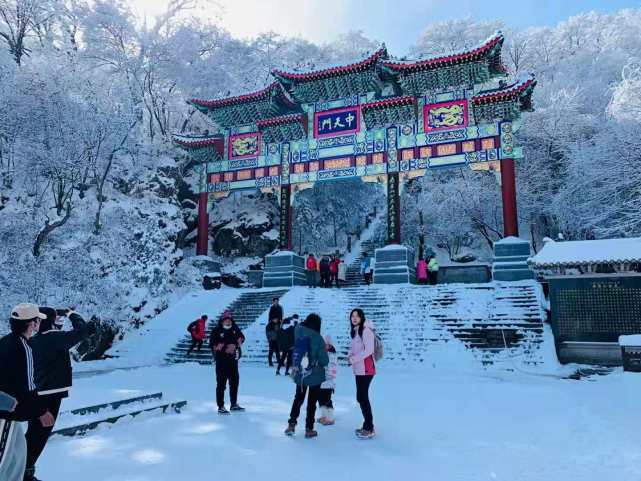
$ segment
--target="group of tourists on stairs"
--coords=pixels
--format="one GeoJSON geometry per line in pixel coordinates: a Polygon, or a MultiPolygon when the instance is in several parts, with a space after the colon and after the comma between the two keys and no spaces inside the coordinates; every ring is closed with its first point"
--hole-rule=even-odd
{"type": "Polygon", "coordinates": [[[436,285],[438,280],[439,265],[435,255],[429,254],[426,260],[422,255],[417,264],[416,271],[417,279],[419,284],[423,284],[436,285]]]}
{"type": "Polygon", "coordinates": [[[330,256],[324,255],[317,260],[312,253],[309,253],[306,262],[306,274],[308,287],[313,288],[317,286],[318,281],[317,276],[320,280],[320,287],[331,288],[333,283],[339,289],[341,284],[347,281],[347,266],[339,255],[330,256]]]}

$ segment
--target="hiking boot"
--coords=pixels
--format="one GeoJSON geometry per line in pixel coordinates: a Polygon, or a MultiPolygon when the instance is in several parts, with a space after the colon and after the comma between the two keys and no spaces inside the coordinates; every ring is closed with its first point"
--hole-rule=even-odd
{"type": "Polygon", "coordinates": [[[228,415],[231,413],[223,406],[218,408],[218,414],[221,415],[228,415]]]}
{"type": "Polygon", "coordinates": [[[245,410],[246,409],[237,404],[235,404],[230,407],[230,411],[235,412],[244,412],[245,410]]]}
{"type": "Polygon", "coordinates": [[[23,481],[40,481],[35,475],[35,468],[27,468],[24,474],[23,481]]]}
{"type": "Polygon", "coordinates": [[[295,433],[295,426],[297,425],[290,423],[284,433],[288,436],[293,436],[295,433]]]}
{"type": "Polygon", "coordinates": [[[360,439],[370,439],[374,437],[375,435],[375,431],[373,430],[369,430],[361,429],[359,433],[357,433],[357,437],[360,439]]]}
{"type": "Polygon", "coordinates": [[[312,429],[306,429],[305,434],[305,438],[308,438],[306,439],[317,437],[318,435],[317,431],[316,431],[312,429]]]}

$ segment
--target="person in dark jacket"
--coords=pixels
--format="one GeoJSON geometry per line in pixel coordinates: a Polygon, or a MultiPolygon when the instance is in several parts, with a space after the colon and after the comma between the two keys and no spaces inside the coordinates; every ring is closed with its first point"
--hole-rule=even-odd
{"type": "Polygon", "coordinates": [[[241,347],[245,340],[245,337],[240,329],[234,322],[230,311],[226,310],[221,317],[216,327],[212,330],[209,343],[215,360],[217,384],[216,391],[216,399],[218,407],[218,413],[223,415],[230,414],[230,410],[239,412],[246,410],[239,405],[237,400],[239,383],[239,378],[238,361],[241,347]],[[224,399],[224,393],[228,382],[229,384],[231,406],[229,411],[225,408],[224,399]]]}
{"type": "Polygon", "coordinates": [[[273,298],[268,317],[268,322],[266,328],[266,336],[269,348],[268,355],[268,363],[270,367],[273,367],[273,356],[276,355],[276,361],[278,362],[280,355],[278,348],[277,337],[278,331],[280,327],[280,323],[283,318],[283,308],[279,304],[279,298],[273,298]]]}
{"type": "MultiPolygon", "coordinates": [[[[38,330],[42,320],[46,319],[46,315],[40,311],[37,305],[31,304],[19,304],[12,309],[10,319],[11,333],[0,339],[0,390],[12,397],[18,402],[12,411],[0,411],[0,418],[5,419],[4,429],[9,429],[13,421],[37,421],[45,429],[53,426],[55,419],[41,398],[38,396],[34,365],[34,358],[31,339],[38,330]]],[[[25,473],[25,480],[32,481],[36,479],[34,473],[25,473]]]]}
{"type": "Polygon", "coordinates": [[[321,283],[320,281],[321,287],[327,288],[331,287],[331,283],[330,262],[328,256],[323,256],[320,262],[320,271],[321,283]]]}
{"type": "Polygon", "coordinates": [[[277,319],[280,323],[284,317],[283,311],[283,307],[279,303],[279,298],[275,296],[272,300],[272,304],[270,307],[268,319],[270,321],[273,319],[277,319]]]}
{"type": "MultiPolygon", "coordinates": [[[[55,309],[41,306],[40,311],[46,315],[46,319],[41,322],[39,333],[34,336],[31,342],[34,355],[36,382],[39,397],[53,417],[57,418],[62,400],[67,397],[72,386],[72,367],[69,351],[76,345],[90,336],[95,330],[93,323],[87,323],[81,316],[70,309],[60,312],[71,321],[73,328],[69,331],[62,331],[63,321],[55,309]]],[[[27,456],[26,475],[33,478],[37,461],[45,447],[54,426],[45,427],[36,420],[30,420],[26,434],[27,446],[27,456]]]]}
{"type": "Polygon", "coordinates": [[[303,324],[297,326],[295,330],[295,350],[298,346],[307,345],[309,349],[305,358],[305,366],[302,362],[300,367],[294,365],[294,380],[296,384],[296,390],[285,435],[292,436],[295,432],[295,428],[302,404],[308,391],[305,438],[317,437],[317,433],[314,429],[316,406],[320,392],[321,385],[325,380],[325,368],[329,362],[329,358],[325,348],[325,340],[320,336],[321,324],[321,317],[313,313],[308,315],[303,324]]]}
{"type": "Polygon", "coordinates": [[[266,337],[268,344],[268,361],[269,367],[273,367],[273,359],[274,353],[276,356],[276,362],[278,362],[280,355],[277,339],[278,339],[278,333],[280,329],[280,321],[276,318],[272,318],[267,324],[265,328],[266,337]]]}
{"type": "Polygon", "coordinates": [[[292,316],[284,319],[278,332],[277,341],[280,354],[276,371],[276,375],[280,375],[280,369],[285,365],[285,375],[289,375],[289,371],[292,363],[293,347],[294,349],[295,330],[299,317],[297,313],[292,316]]]}

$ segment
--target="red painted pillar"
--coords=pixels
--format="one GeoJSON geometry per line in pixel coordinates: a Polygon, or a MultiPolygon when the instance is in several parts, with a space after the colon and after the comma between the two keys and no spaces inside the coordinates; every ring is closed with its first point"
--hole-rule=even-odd
{"type": "Polygon", "coordinates": [[[515,166],[514,159],[509,158],[507,159],[501,159],[501,183],[504,230],[504,237],[513,236],[518,237],[518,221],[516,201],[516,193],[515,166]]]}
{"type": "Polygon", "coordinates": [[[207,210],[208,196],[208,192],[202,192],[199,194],[198,211],[198,221],[197,240],[196,255],[208,255],[208,235],[209,215],[207,210]]]}

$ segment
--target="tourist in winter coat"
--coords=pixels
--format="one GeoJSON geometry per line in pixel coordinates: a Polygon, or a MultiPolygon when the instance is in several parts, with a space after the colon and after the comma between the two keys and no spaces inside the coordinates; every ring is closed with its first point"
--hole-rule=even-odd
{"type": "Polygon", "coordinates": [[[301,406],[308,391],[305,438],[317,437],[317,433],[314,429],[316,406],[320,393],[321,385],[325,380],[325,368],[330,361],[325,346],[325,340],[320,336],[321,324],[321,318],[316,314],[309,314],[303,323],[297,326],[295,332],[295,357],[300,355],[302,359],[299,365],[294,365],[294,380],[296,384],[296,390],[285,435],[294,435],[301,406]]]}
{"type": "Polygon", "coordinates": [[[200,352],[206,335],[206,325],[208,317],[207,315],[202,315],[200,318],[190,323],[187,329],[191,336],[191,345],[186,355],[189,356],[195,347],[197,348],[197,352],[200,352]]]}
{"type": "Polygon", "coordinates": [[[215,359],[217,384],[216,391],[216,399],[218,407],[218,413],[225,415],[230,413],[230,411],[245,411],[239,404],[237,399],[239,383],[239,378],[238,361],[241,347],[245,340],[245,337],[240,329],[234,322],[230,311],[226,310],[220,319],[217,326],[211,332],[209,344],[215,359]],[[227,383],[229,383],[230,397],[231,406],[229,411],[225,408],[224,395],[227,383]]]}
{"type": "Polygon", "coordinates": [[[364,418],[364,422],[362,428],[356,430],[356,435],[361,438],[370,438],[375,435],[372,410],[369,398],[369,388],[376,372],[374,356],[375,346],[375,336],[372,323],[366,320],[364,312],[360,309],[353,309],[350,315],[350,322],[351,328],[350,332],[352,340],[348,356],[348,360],[352,367],[356,382],[357,400],[360,406],[364,418]]]}
{"type": "MultiPolygon", "coordinates": [[[[2,428],[5,435],[15,428],[15,421],[32,421],[39,422],[43,428],[52,427],[56,418],[49,412],[45,401],[38,395],[34,359],[34,353],[31,345],[33,335],[39,330],[41,320],[46,319],[46,315],[40,311],[38,306],[33,304],[19,304],[12,309],[10,319],[11,333],[0,339],[0,390],[15,399],[17,403],[12,410],[0,410],[0,419],[4,420],[2,428]]],[[[31,481],[35,479],[34,472],[24,473],[24,480],[31,481]]]]}
{"type": "Polygon", "coordinates": [[[346,282],[347,271],[347,267],[345,263],[340,257],[338,260],[338,280],[343,283],[346,282]]]}
{"type": "Polygon", "coordinates": [[[276,361],[278,362],[280,355],[278,345],[278,333],[280,329],[280,320],[276,317],[272,317],[269,321],[266,326],[265,331],[268,344],[268,363],[270,367],[273,367],[273,359],[274,353],[276,356],[276,361]]]}
{"type": "Polygon", "coordinates": [[[430,285],[436,285],[438,280],[438,275],[439,265],[437,260],[435,256],[430,256],[428,263],[428,276],[430,285]]]}
{"type": "Polygon", "coordinates": [[[331,283],[330,279],[331,275],[330,270],[330,262],[328,256],[323,256],[320,262],[320,269],[321,287],[326,288],[331,287],[331,283]]]}
{"type": "Polygon", "coordinates": [[[363,253],[363,258],[361,262],[361,274],[366,285],[370,285],[372,279],[373,269],[373,259],[369,258],[367,252],[363,253]]]}
{"type": "Polygon", "coordinates": [[[306,264],[306,272],[308,287],[312,288],[316,288],[316,280],[317,262],[312,253],[310,253],[307,259],[306,264]]]}
{"type": "Polygon", "coordinates": [[[285,375],[289,375],[289,371],[291,367],[295,337],[295,328],[298,322],[299,317],[297,313],[292,316],[284,319],[278,332],[277,341],[280,354],[276,371],[276,375],[280,375],[280,369],[285,365],[285,375]]]}
{"type": "MultiPolygon", "coordinates": [[[[39,333],[32,338],[31,345],[33,350],[38,397],[56,419],[63,399],[68,397],[72,384],[72,365],[69,351],[79,343],[86,339],[96,331],[93,323],[86,323],[82,316],[69,309],[60,311],[47,307],[41,307],[40,311],[46,315],[46,319],[41,322],[39,333]],[[71,322],[73,330],[63,331],[63,317],[67,317],[71,322]]],[[[46,445],[54,426],[43,426],[37,419],[30,419],[26,434],[27,452],[26,476],[34,477],[36,463],[46,445]]]]}
{"type": "Polygon", "coordinates": [[[1,391],[0,392],[0,439],[5,441],[0,443],[0,480],[5,481],[23,481],[26,461],[26,439],[19,423],[3,419],[2,413],[9,415],[14,412],[17,406],[17,402],[15,398],[1,391]]]}
{"type": "Polygon", "coordinates": [[[417,278],[419,284],[427,284],[428,280],[428,267],[427,263],[422,256],[418,261],[416,270],[417,278]]]}
{"type": "Polygon", "coordinates": [[[339,288],[338,273],[338,266],[340,262],[338,258],[339,257],[334,257],[330,263],[330,264],[329,268],[331,277],[330,282],[330,288],[333,282],[335,282],[337,288],[339,288]]]}
{"type": "Polygon", "coordinates": [[[268,319],[269,320],[277,319],[279,323],[284,319],[283,311],[283,307],[279,303],[279,298],[275,296],[272,300],[272,304],[270,307],[268,319]]]}
{"type": "Polygon", "coordinates": [[[332,341],[332,337],[328,335],[324,337],[325,343],[325,348],[328,354],[329,362],[325,369],[325,380],[321,385],[321,387],[318,400],[322,415],[318,421],[324,425],[333,425],[335,421],[332,397],[336,387],[336,383],[338,359],[337,353],[332,341]]]}

